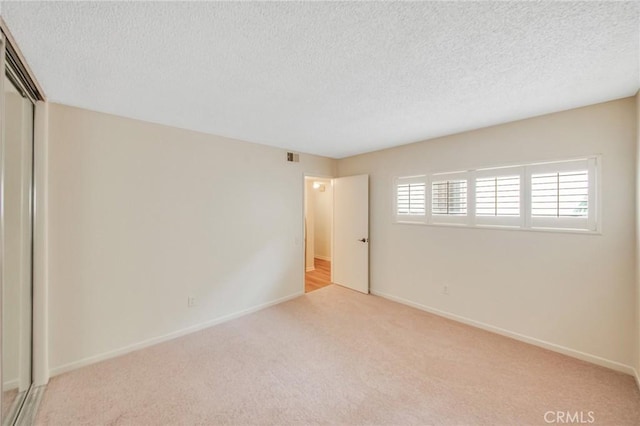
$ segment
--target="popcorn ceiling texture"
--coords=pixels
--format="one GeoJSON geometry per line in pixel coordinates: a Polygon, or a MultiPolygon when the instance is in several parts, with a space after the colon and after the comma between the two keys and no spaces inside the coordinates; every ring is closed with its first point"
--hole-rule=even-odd
{"type": "Polygon", "coordinates": [[[1,12],[48,97],[54,102],[336,158],[633,95],[639,89],[639,2],[527,2],[319,3],[315,2],[159,3],[61,3],[3,2],[1,12]]]}

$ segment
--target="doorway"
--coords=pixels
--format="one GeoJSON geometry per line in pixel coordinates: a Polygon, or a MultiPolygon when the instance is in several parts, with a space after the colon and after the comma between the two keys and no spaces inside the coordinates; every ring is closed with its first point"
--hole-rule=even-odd
{"type": "Polygon", "coordinates": [[[304,192],[303,221],[304,245],[301,253],[305,270],[304,289],[306,293],[334,284],[342,286],[365,294],[369,294],[369,176],[364,174],[337,178],[305,176],[303,183],[304,192]]]}
{"type": "Polygon", "coordinates": [[[331,284],[333,208],[333,184],[332,179],[327,178],[306,176],[305,181],[305,196],[304,211],[305,233],[305,293],[317,290],[331,284]]]}

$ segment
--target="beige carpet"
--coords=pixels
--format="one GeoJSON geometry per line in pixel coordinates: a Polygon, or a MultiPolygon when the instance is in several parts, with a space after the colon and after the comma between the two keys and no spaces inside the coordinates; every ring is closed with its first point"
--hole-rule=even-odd
{"type": "Polygon", "coordinates": [[[546,411],[582,412],[585,422],[591,410],[595,424],[640,425],[640,395],[632,377],[457,323],[373,296],[367,296],[333,285],[291,301],[191,335],[55,377],[49,382],[36,423],[55,425],[98,425],[331,424],[512,425],[545,424],[546,411]]]}
{"type": "Polygon", "coordinates": [[[2,408],[2,419],[6,418],[14,402],[15,398],[18,394],[18,389],[14,387],[14,389],[3,392],[2,399],[1,410],[2,408]]]}

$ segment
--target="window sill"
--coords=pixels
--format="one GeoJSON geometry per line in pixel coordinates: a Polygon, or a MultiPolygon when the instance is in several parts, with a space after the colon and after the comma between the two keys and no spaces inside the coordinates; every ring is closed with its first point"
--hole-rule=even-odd
{"type": "Polygon", "coordinates": [[[603,235],[601,230],[592,230],[563,228],[554,228],[534,227],[526,228],[522,227],[505,225],[506,226],[496,225],[474,225],[455,223],[431,223],[395,220],[392,224],[401,225],[420,225],[430,227],[444,227],[455,228],[478,229],[493,230],[516,231],[552,233],[558,233],[580,235],[594,235],[599,236],[603,235]]]}

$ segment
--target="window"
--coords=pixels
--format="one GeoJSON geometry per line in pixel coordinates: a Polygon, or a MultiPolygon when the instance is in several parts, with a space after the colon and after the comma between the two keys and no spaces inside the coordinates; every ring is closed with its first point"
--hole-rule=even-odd
{"type": "Polygon", "coordinates": [[[522,183],[524,174],[523,166],[515,167],[487,169],[475,171],[475,223],[479,225],[512,226],[520,227],[524,224],[522,212],[523,208],[522,183]]]}
{"type": "Polygon", "coordinates": [[[530,184],[530,208],[528,219],[531,228],[559,228],[564,229],[597,230],[596,205],[596,158],[532,165],[527,167],[527,173],[530,184]]]}
{"type": "Polygon", "coordinates": [[[588,216],[588,195],[589,191],[588,170],[580,171],[537,174],[533,174],[531,178],[531,213],[533,217],[553,217],[557,218],[566,217],[575,217],[583,218],[588,216]]]}
{"type": "Polygon", "coordinates": [[[509,217],[520,217],[520,176],[506,176],[500,177],[482,178],[476,179],[476,216],[509,217]]]}
{"type": "Polygon", "coordinates": [[[396,220],[400,222],[410,222],[432,224],[455,224],[478,227],[492,226],[531,229],[598,231],[597,192],[598,156],[583,159],[529,164],[505,167],[478,169],[447,173],[437,173],[424,176],[401,178],[396,179],[396,220]]]}
{"type": "Polygon", "coordinates": [[[463,223],[467,221],[468,205],[468,189],[466,173],[453,173],[445,174],[433,175],[431,186],[431,213],[434,223],[438,222],[449,223],[463,223]]]}
{"type": "Polygon", "coordinates": [[[424,222],[426,214],[426,189],[425,176],[416,176],[414,177],[402,177],[396,179],[396,207],[395,212],[397,220],[407,222],[424,222]]]}
{"type": "Polygon", "coordinates": [[[454,181],[441,181],[432,183],[432,192],[433,196],[432,205],[432,213],[436,215],[450,215],[454,216],[459,215],[466,216],[467,212],[467,180],[456,180],[454,181]]]}

